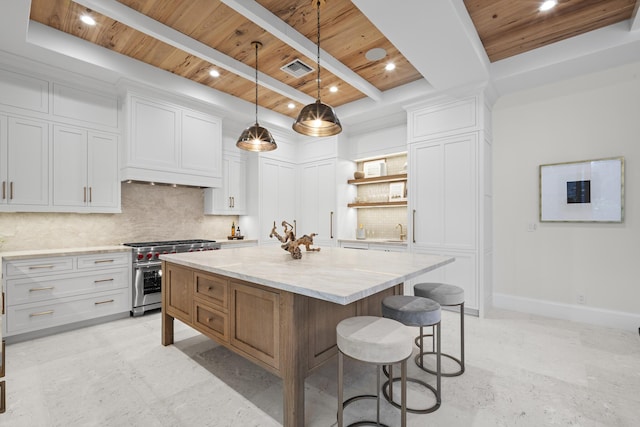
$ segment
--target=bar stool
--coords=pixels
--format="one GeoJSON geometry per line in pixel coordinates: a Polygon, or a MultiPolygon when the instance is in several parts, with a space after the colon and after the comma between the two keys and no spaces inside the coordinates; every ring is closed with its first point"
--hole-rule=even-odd
{"type": "Polygon", "coordinates": [[[399,322],[389,319],[371,316],[358,316],[342,320],[336,327],[338,352],[338,427],[343,427],[344,407],[357,400],[373,398],[377,400],[377,414],[376,421],[359,421],[349,426],[373,425],[384,426],[380,421],[380,366],[401,363],[401,426],[406,427],[406,375],[407,367],[406,363],[412,352],[412,338],[410,330],[399,322]],[[344,355],[360,361],[377,365],[377,395],[358,395],[344,401],[343,388],[343,377],[344,355]]]}
{"type": "MultiPolygon", "coordinates": [[[[436,358],[437,368],[435,373],[436,377],[436,388],[431,385],[421,380],[413,378],[407,378],[407,381],[422,385],[433,393],[436,401],[432,406],[423,409],[407,408],[408,412],[424,414],[433,412],[439,408],[441,404],[441,374],[440,341],[441,308],[438,303],[430,299],[414,296],[395,295],[387,297],[382,301],[382,313],[385,318],[389,318],[397,321],[407,326],[418,326],[420,329],[419,342],[416,342],[419,348],[419,353],[424,353],[423,340],[423,327],[428,326],[437,328],[437,341],[436,358]]],[[[394,378],[391,366],[388,375],[388,379],[383,386],[383,393],[385,397],[393,406],[400,407],[393,399],[393,383],[400,379],[394,378]]]]}
{"type": "MultiPolygon", "coordinates": [[[[431,299],[437,302],[442,306],[459,306],[460,318],[460,345],[461,347],[459,359],[448,354],[442,353],[442,356],[449,358],[458,364],[460,369],[454,372],[446,373],[442,373],[442,376],[449,377],[458,376],[462,374],[465,370],[464,335],[464,289],[460,287],[452,285],[440,283],[419,283],[414,286],[414,295],[431,299]]],[[[434,371],[424,366],[424,355],[430,354],[434,354],[434,351],[430,352],[421,352],[415,359],[417,365],[425,371],[434,374],[434,371]]],[[[430,335],[421,335],[421,339],[427,336],[431,336],[433,341],[433,333],[430,335]]],[[[417,344],[418,338],[415,339],[417,344]]]]}

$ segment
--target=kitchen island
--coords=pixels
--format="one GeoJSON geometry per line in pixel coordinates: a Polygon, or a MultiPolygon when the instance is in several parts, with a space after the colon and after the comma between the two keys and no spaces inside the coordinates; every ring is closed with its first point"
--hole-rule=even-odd
{"type": "Polygon", "coordinates": [[[283,379],[283,425],[287,427],[304,426],[304,383],[307,376],[337,353],[335,327],[344,318],[360,315],[381,315],[380,303],[384,297],[403,293],[403,282],[452,262],[454,258],[425,254],[361,251],[339,248],[324,248],[319,252],[303,252],[302,260],[295,260],[278,246],[262,246],[227,250],[163,255],[162,310],[162,345],[173,344],[173,320],[178,319],[238,354],[252,361],[283,379]]]}

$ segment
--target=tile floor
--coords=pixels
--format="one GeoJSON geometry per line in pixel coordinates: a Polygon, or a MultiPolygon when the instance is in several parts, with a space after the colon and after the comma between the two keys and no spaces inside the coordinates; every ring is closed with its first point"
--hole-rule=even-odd
{"type": "MultiPolygon", "coordinates": [[[[1,427],[94,426],[186,426],[256,426],[265,427],[282,425],[281,380],[176,321],[176,344],[168,347],[160,346],[160,315],[153,313],[140,318],[130,318],[7,346],[7,412],[0,416],[1,427]]],[[[424,415],[408,414],[409,426],[638,426],[640,422],[640,338],[637,333],[495,310],[485,319],[466,317],[467,371],[461,377],[443,378],[443,405],[435,413],[424,415]]],[[[336,358],[306,380],[306,417],[308,426],[336,426],[336,358]]],[[[375,390],[375,368],[351,362],[346,365],[346,394],[375,390]]],[[[443,317],[443,347],[457,352],[457,314],[444,312],[443,317]]],[[[348,423],[372,414],[374,401],[361,401],[347,408],[348,423]]],[[[392,426],[399,425],[396,409],[384,404],[382,420],[392,426]]],[[[409,373],[432,382],[432,377],[411,366],[409,373]]]]}

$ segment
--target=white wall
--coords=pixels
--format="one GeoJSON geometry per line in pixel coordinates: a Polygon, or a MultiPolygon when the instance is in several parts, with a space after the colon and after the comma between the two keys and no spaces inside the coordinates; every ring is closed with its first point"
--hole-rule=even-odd
{"type": "Polygon", "coordinates": [[[497,101],[494,110],[494,191],[495,263],[494,304],[500,307],[636,330],[640,325],[640,224],[638,216],[638,204],[640,200],[640,71],[640,62],[630,65],[507,96],[497,101]],[[620,224],[588,223],[539,223],[538,218],[538,165],[600,158],[625,156],[625,220],[620,224]],[[578,305],[579,295],[584,295],[585,305],[578,305]],[[536,226],[536,231],[527,231],[529,223],[536,226]]]}

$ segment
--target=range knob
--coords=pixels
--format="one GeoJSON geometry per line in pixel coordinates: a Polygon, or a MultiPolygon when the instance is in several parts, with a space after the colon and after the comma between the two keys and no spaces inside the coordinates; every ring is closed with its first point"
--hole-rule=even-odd
{"type": "Polygon", "coordinates": [[[153,256],[153,255],[150,251],[149,253],[147,253],[146,257],[149,261],[153,256]]]}
{"type": "Polygon", "coordinates": [[[160,255],[160,253],[158,252],[155,253],[155,258],[158,259],[160,255]]]}
{"type": "Polygon", "coordinates": [[[143,260],[144,259],[144,255],[142,253],[138,253],[137,255],[137,259],[139,260],[143,260]]]}

